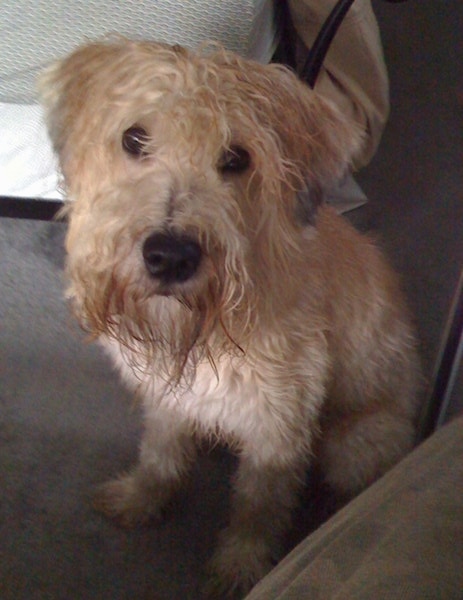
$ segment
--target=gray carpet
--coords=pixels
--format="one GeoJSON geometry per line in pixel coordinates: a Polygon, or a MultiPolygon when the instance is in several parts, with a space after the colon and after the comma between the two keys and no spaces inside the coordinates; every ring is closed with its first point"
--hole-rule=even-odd
{"type": "MultiPolygon", "coordinates": [[[[94,513],[89,503],[92,487],[129,466],[136,457],[139,428],[137,409],[96,347],[86,343],[83,335],[75,326],[62,299],[63,225],[3,219],[0,223],[0,594],[2,600],[138,599],[171,600],[198,599],[202,568],[214,545],[216,534],[226,518],[228,502],[228,477],[234,464],[225,451],[203,452],[188,486],[160,525],[124,532],[94,513]]],[[[463,4],[458,0],[412,0],[404,4],[384,4],[378,0],[375,4],[381,25],[391,79],[392,115],[375,161],[357,177],[372,202],[352,215],[351,219],[375,233],[403,277],[420,335],[424,360],[428,373],[433,364],[452,295],[463,260],[463,168],[463,38],[460,25],[463,21],[463,4]]],[[[449,417],[461,410],[461,383],[456,390],[449,417]]],[[[306,530],[316,525],[316,519],[307,514],[300,516],[306,530]]]]}

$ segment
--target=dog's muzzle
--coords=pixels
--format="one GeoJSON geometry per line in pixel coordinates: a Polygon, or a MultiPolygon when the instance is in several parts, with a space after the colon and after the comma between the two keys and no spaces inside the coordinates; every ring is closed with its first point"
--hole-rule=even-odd
{"type": "Polygon", "coordinates": [[[163,284],[183,283],[191,278],[197,272],[201,259],[202,253],[201,248],[196,241],[186,236],[163,232],[159,232],[151,235],[146,239],[143,245],[143,257],[146,268],[152,277],[157,279],[163,284]]]}

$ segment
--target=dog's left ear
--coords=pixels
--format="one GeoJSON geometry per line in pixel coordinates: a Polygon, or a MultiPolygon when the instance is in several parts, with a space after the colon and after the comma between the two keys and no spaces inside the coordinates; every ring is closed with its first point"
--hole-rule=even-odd
{"type": "MultiPolygon", "coordinates": [[[[334,103],[319,94],[298,78],[294,72],[284,66],[275,64],[265,65],[246,61],[225,53],[219,60],[220,64],[231,70],[235,88],[246,105],[242,112],[240,127],[245,123],[247,131],[259,131],[253,139],[256,170],[260,173],[264,185],[277,184],[295,193],[297,215],[305,222],[311,222],[325,190],[332,189],[348,172],[362,147],[364,135],[363,126],[343,115],[334,103]],[[249,114],[249,124],[243,121],[249,114]]],[[[275,193],[281,196],[281,191],[275,193]]]]}
{"type": "Polygon", "coordinates": [[[276,67],[274,71],[273,85],[271,90],[278,114],[276,126],[284,147],[288,153],[287,159],[294,163],[311,188],[322,188],[331,187],[337,183],[351,167],[354,159],[362,147],[364,132],[360,124],[345,117],[333,102],[317,93],[300,80],[292,72],[276,67]]]}
{"type": "Polygon", "coordinates": [[[361,126],[343,115],[334,103],[320,95],[303,82],[290,70],[280,65],[261,65],[253,64],[251,68],[245,69],[242,76],[248,86],[248,101],[258,115],[258,119],[266,131],[272,131],[276,138],[279,152],[284,162],[292,167],[293,173],[311,189],[321,189],[335,185],[351,166],[354,158],[361,148],[364,134],[361,126]]]}

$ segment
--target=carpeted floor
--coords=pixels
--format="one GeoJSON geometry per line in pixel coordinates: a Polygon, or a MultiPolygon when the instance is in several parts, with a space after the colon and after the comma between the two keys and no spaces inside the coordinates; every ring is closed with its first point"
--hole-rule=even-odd
{"type": "MultiPolygon", "coordinates": [[[[62,299],[63,224],[0,220],[0,598],[4,600],[173,600],[198,599],[202,568],[213,547],[216,534],[226,518],[228,502],[228,478],[234,462],[224,451],[203,452],[190,484],[161,524],[128,532],[119,529],[93,512],[89,502],[93,486],[127,468],[136,457],[139,423],[136,406],[114,376],[98,349],[88,344],[74,324],[62,299]]],[[[380,149],[372,164],[357,177],[371,202],[351,216],[376,234],[402,276],[419,329],[426,371],[431,369],[463,259],[463,154],[463,38],[460,25],[463,21],[463,5],[457,0],[412,0],[404,4],[386,4],[378,0],[374,3],[380,21],[391,78],[392,114],[380,149]]],[[[449,417],[462,409],[460,384],[456,389],[449,417]]],[[[306,530],[314,527],[317,521],[307,513],[300,520],[306,530]]]]}

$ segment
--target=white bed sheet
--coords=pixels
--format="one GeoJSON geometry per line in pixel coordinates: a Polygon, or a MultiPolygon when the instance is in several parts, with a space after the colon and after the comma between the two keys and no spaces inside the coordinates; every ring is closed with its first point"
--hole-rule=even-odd
{"type": "Polygon", "coordinates": [[[42,109],[37,105],[25,105],[0,103],[0,195],[55,199],[61,199],[62,195],[59,189],[59,182],[58,167],[44,123],[42,109]]]}

